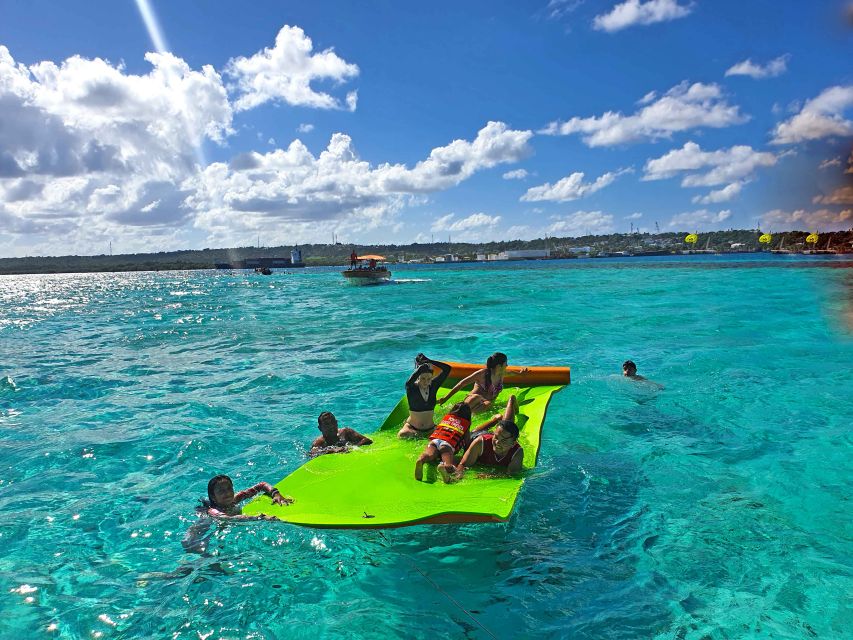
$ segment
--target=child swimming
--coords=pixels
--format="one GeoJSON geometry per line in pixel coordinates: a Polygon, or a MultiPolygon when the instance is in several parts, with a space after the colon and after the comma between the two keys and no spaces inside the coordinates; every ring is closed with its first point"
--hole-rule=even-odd
{"type": "Polygon", "coordinates": [[[239,492],[235,494],[230,476],[220,474],[211,479],[208,484],[208,500],[202,500],[202,508],[208,516],[223,517],[241,517],[240,503],[261,493],[268,495],[276,505],[288,505],[294,502],[292,498],[282,496],[276,488],[265,482],[260,482],[250,488],[239,492]]]}
{"type": "Polygon", "coordinates": [[[437,467],[445,482],[449,482],[452,474],[455,470],[454,461],[456,453],[461,449],[468,436],[471,423],[471,407],[462,401],[452,406],[449,413],[444,416],[430,437],[430,442],[416,462],[415,471],[415,479],[421,481],[423,477],[423,464],[442,460],[437,467]]]}

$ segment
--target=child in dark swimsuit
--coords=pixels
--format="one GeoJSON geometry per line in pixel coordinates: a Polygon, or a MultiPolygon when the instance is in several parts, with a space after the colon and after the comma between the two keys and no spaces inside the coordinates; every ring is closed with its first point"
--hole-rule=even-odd
{"type": "Polygon", "coordinates": [[[447,364],[429,359],[420,352],[415,359],[417,367],[405,384],[406,394],[410,412],[408,418],[398,433],[399,437],[406,438],[425,436],[435,428],[433,413],[437,403],[436,395],[451,371],[451,367],[447,364]],[[438,375],[434,376],[434,367],[440,371],[438,375]]]}
{"type": "Polygon", "coordinates": [[[471,409],[465,402],[459,402],[454,405],[448,414],[444,416],[430,437],[430,442],[416,462],[415,471],[415,479],[419,481],[423,479],[423,464],[440,460],[438,467],[445,481],[449,482],[450,476],[455,470],[454,462],[456,453],[461,449],[466,442],[470,430],[471,420],[471,409]]]}
{"type": "Polygon", "coordinates": [[[235,494],[232,481],[228,475],[217,475],[208,482],[208,500],[202,500],[202,508],[207,515],[219,517],[241,517],[240,503],[261,493],[268,495],[276,505],[289,505],[294,501],[290,498],[283,497],[277,489],[265,482],[261,482],[248,489],[239,492],[235,494]]]}

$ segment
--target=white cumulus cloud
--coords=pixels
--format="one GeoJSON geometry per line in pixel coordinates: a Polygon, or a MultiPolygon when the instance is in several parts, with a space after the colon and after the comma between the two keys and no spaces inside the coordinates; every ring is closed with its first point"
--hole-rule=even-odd
{"type": "Polygon", "coordinates": [[[152,70],[138,76],[106,61],[73,56],[58,64],[47,61],[28,66],[16,62],[7,48],[0,45],[0,200],[7,229],[39,234],[66,249],[105,246],[105,238],[119,236],[122,229],[132,228],[128,248],[150,248],[149,238],[157,237],[157,246],[166,247],[180,239],[180,227],[188,222],[191,214],[182,205],[186,193],[181,183],[202,163],[200,147],[205,140],[221,142],[232,133],[232,109],[219,74],[209,65],[197,71],[172,54],[147,53],[145,57],[152,70]]]}
{"type": "Polygon", "coordinates": [[[597,178],[594,182],[584,183],[583,179],[585,174],[581,172],[575,172],[565,177],[553,184],[548,183],[530,188],[519,200],[524,201],[546,201],[563,202],[575,200],[592,194],[608,186],[620,175],[631,171],[628,169],[615,172],[608,172],[597,178]]]}
{"type": "Polygon", "coordinates": [[[827,209],[809,210],[800,209],[791,211],[777,209],[766,212],[762,217],[763,226],[776,228],[782,230],[842,230],[850,228],[853,223],[853,209],[835,211],[827,209]]]}
{"type": "Polygon", "coordinates": [[[648,0],[644,3],[640,0],[628,0],[616,5],[610,12],[596,16],[593,21],[594,29],[612,33],[635,25],[645,25],[674,20],[691,14],[693,4],[681,5],[675,0],[648,0]]]}
{"type": "Polygon", "coordinates": [[[835,86],[827,88],[816,97],[806,102],[800,111],[788,120],[778,124],[773,133],[772,144],[789,144],[835,136],[853,136],[853,122],[843,116],[853,107],[853,85],[846,86],[835,86]]]}
{"type": "Polygon", "coordinates": [[[574,237],[588,235],[612,233],[615,229],[613,215],[599,211],[577,211],[570,214],[552,217],[553,221],[547,229],[548,235],[570,236],[574,237]]]}
{"type": "Polygon", "coordinates": [[[344,104],[337,98],[325,92],[311,88],[314,81],[329,81],[339,84],[359,75],[359,66],[347,62],[330,49],[318,52],[314,51],[312,40],[298,27],[285,25],[278,31],[273,48],[267,48],[249,57],[239,57],[229,60],[224,72],[234,80],[234,89],[240,94],[234,105],[237,111],[247,110],[269,102],[279,101],[291,105],[327,109],[355,109],[358,95],[352,91],[346,96],[344,104]]]}
{"type": "Polygon", "coordinates": [[[738,195],[742,190],[745,182],[735,182],[717,190],[713,190],[704,196],[696,196],[692,198],[692,202],[696,204],[715,204],[729,201],[738,195]]]}
{"type": "Polygon", "coordinates": [[[721,210],[715,213],[706,209],[698,210],[680,213],[672,217],[668,224],[669,228],[676,228],[680,230],[688,230],[692,231],[714,227],[727,220],[731,217],[732,213],[729,209],[721,210]]]}
{"type": "Polygon", "coordinates": [[[829,205],[853,205],[853,186],[846,185],[836,188],[830,195],[816,196],[813,200],[814,203],[829,205]]]}
{"type": "MultiPolygon", "coordinates": [[[[455,186],[478,171],[521,158],[529,152],[527,142],[533,133],[508,129],[503,123],[491,122],[481,129],[473,141],[455,140],[446,146],[433,149],[429,156],[411,168],[400,164],[383,164],[374,166],[358,157],[350,137],[341,133],[334,134],[325,150],[316,158],[301,141],[295,139],[286,150],[279,149],[265,154],[254,152],[238,155],[228,163],[213,163],[189,183],[192,192],[186,203],[197,215],[196,224],[219,237],[226,237],[232,227],[247,229],[258,227],[300,229],[307,235],[312,228],[321,229],[324,224],[347,225],[354,229],[374,229],[388,223],[393,216],[420,194],[446,189],[455,186]]],[[[474,216],[467,224],[484,220],[474,216]]]]}
{"type": "Polygon", "coordinates": [[[703,204],[725,202],[738,195],[746,182],[752,179],[758,168],[774,166],[780,157],[770,152],[760,152],[747,145],[740,145],[714,151],[705,151],[697,144],[691,141],[684,144],[682,148],[674,149],[660,157],[648,160],[645,166],[645,174],[642,179],[647,181],[665,179],[684,174],[681,183],[682,187],[704,187],[726,185],[724,188],[714,191],[703,197],[698,196],[692,201],[703,204]]]}
{"type": "Polygon", "coordinates": [[[740,113],[738,106],[728,104],[719,85],[683,82],[669,90],[657,100],[653,92],[646,95],[641,102],[645,106],[632,115],[609,111],[602,115],[584,118],[574,117],[565,122],[557,121],[551,123],[539,132],[548,135],[562,135],[581,134],[585,143],[590,147],[609,146],[645,140],[655,140],[669,138],[675,133],[697,128],[722,128],[746,122],[749,118],[740,113]]]}
{"type": "Polygon", "coordinates": [[[302,133],[309,133],[313,131],[315,127],[313,124],[307,123],[301,123],[297,128],[297,132],[302,133]]]}
{"type": "Polygon", "coordinates": [[[747,59],[736,64],[731,67],[725,72],[725,76],[748,76],[756,79],[760,79],[780,76],[787,71],[787,62],[790,58],[790,54],[785,54],[774,59],[763,65],[758,63],[754,63],[751,59],[747,59]]]}
{"type": "Polygon", "coordinates": [[[437,232],[443,231],[458,232],[466,231],[488,227],[493,227],[501,221],[501,216],[491,216],[484,213],[474,213],[465,218],[457,219],[455,215],[451,213],[436,219],[432,225],[431,230],[437,232]]]}
{"type": "Polygon", "coordinates": [[[506,172],[501,176],[505,180],[520,180],[526,178],[528,174],[527,170],[523,169],[519,169],[506,172]]]}

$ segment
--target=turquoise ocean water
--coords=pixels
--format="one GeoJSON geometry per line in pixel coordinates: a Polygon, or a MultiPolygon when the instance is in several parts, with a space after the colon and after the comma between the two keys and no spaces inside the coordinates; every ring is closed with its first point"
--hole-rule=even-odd
{"type": "Polygon", "coordinates": [[[599,260],[395,269],[396,285],[348,287],[336,271],[319,269],[276,275],[188,272],[0,277],[0,638],[649,638],[850,638],[853,522],[850,498],[853,409],[853,268],[839,260],[707,256],[685,259],[599,260]],[[181,544],[210,476],[229,472],[239,489],[263,479],[274,483],[303,462],[321,409],[333,410],[342,424],[371,431],[400,398],[415,353],[477,363],[497,349],[508,353],[511,364],[572,366],[573,383],[554,398],[548,414],[538,466],[530,475],[507,524],[420,527],[362,532],[311,530],[273,522],[232,523],[213,529],[206,555],[186,552],[181,544]],[[618,377],[625,358],[636,360],[640,373],[667,386],[659,393],[618,377]]]}

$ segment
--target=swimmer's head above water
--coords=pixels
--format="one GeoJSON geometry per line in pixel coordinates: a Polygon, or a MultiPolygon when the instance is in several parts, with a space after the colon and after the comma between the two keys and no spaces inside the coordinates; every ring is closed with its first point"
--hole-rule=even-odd
{"type": "Polygon", "coordinates": [[[234,504],[234,492],[232,480],[228,475],[220,474],[211,479],[208,484],[208,497],[211,507],[226,509],[231,508],[234,504]]]}
{"type": "Polygon", "coordinates": [[[336,417],[331,412],[325,411],[318,416],[318,428],[325,439],[333,441],[337,438],[338,432],[338,423],[336,417]]]}
{"type": "Polygon", "coordinates": [[[623,376],[630,377],[634,377],[637,373],[637,366],[632,360],[628,360],[623,363],[622,368],[623,372],[623,376]]]}

